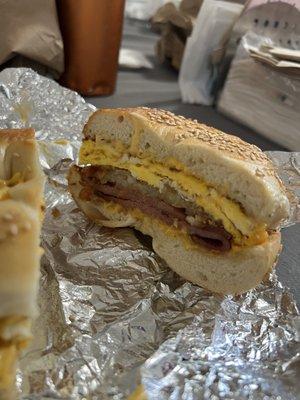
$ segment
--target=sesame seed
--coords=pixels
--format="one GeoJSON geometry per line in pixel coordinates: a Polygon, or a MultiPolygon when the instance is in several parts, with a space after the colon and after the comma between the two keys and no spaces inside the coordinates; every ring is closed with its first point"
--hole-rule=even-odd
{"type": "Polygon", "coordinates": [[[258,177],[264,177],[265,176],[263,172],[261,170],[257,169],[256,168],[256,172],[255,172],[258,177]]]}
{"type": "Polygon", "coordinates": [[[14,236],[16,236],[18,233],[18,226],[16,224],[12,224],[9,228],[10,233],[14,236]]]}
{"type": "MultiPolygon", "coordinates": [[[[234,136],[226,134],[213,127],[209,127],[200,123],[195,119],[188,119],[182,116],[174,114],[168,110],[159,110],[155,108],[153,109],[146,107],[133,108],[133,112],[143,112],[143,115],[147,116],[150,122],[160,124],[164,124],[169,127],[176,127],[176,130],[170,130],[170,135],[175,144],[189,138],[195,138],[200,142],[208,144],[223,151],[230,153],[230,157],[246,160],[257,161],[263,161],[269,166],[269,159],[257,146],[251,145],[234,136]]],[[[272,174],[272,167],[268,173],[268,175],[272,174]]]]}

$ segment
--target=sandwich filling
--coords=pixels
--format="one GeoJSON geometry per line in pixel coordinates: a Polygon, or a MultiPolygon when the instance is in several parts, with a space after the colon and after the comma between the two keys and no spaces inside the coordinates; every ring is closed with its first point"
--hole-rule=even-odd
{"type": "Polygon", "coordinates": [[[1,397],[1,392],[10,387],[12,387],[14,380],[14,372],[17,356],[19,351],[27,346],[30,338],[30,328],[31,324],[29,318],[18,316],[10,316],[6,317],[0,318],[0,399],[1,397]]]}
{"type": "Polygon", "coordinates": [[[12,387],[14,382],[15,377],[14,376],[14,372],[16,367],[16,363],[17,355],[18,351],[16,346],[7,342],[2,344],[0,340],[0,399],[5,398],[4,396],[8,389],[12,387]]]}
{"type": "MultiPolygon", "coordinates": [[[[173,159],[164,160],[163,164],[153,160],[150,156],[137,156],[136,152],[131,152],[118,142],[114,143],[108,143],[104,142],[98,143],[92,140],[85,140],[80,151],[80,163],[101,166],[109,166],[118,171],[127,171],[127,176],[131,176],[137,182],[146,184],[143,187],[151,189],[153,194],[152,198],[155,202],[164,191],[172,189],[178,198],[188,203],[188,207],[168,202],[169,198],[160,199],[174,208],[171,215],[177,214],[172,226],[192,233],[195,226],[200,229],[213,227],[214,233],[221,228],[228,238],[224,240],[225,235],[217,247],[229,250],[233,246],[250,246],[260,244],[267,240],[268,236],[265,224],[259,222],[247,215],[239,204],[197,178],[191,175],[181,163],[173,159]],[[194,215],[190,214],[190,207],[196,207],[197,211],[194,215]],[[188,223],[191,227],[184,225],[183,220],[188,223]],[[181,211],[181,218],[178,217],[181,211]]],[[[108,193],[105,188],[106,193],[102,192],[104,196],[119,197],[118,205],[123,200],[131,200],[117,195],[115,191],[108,193]]],[[[139,204],[138,209],[144,212],[139,204]]],[[[135,199],[139,198],[136,192],[135,199]]],[[[128,205],[123,202],[123,207],[128,205]]],[[[167,221],[160,219],[165,223],[167,221]]]]}
{"type": "Polygon", "coordinates": [[[23,182],[24,179],[23,178],[21,173],[20,172],[16,172],[11,178],[6,180],[2,179],[0,179],[0,200],[4,200],[8,198],[9,198],[9,188],[14,186],[18,184],[23,182]]]}
{"type": "Polygon", "coordinates": [[[161,191],[135,179],[128,171],[109,167],[101,167],[92,166],[79,169],[83,188],[80,194],[80,198],[87,201],[94,200],[103,201],[120,205],[123,210],[139,211],[146,216],[157,220],[166,225],[187,233],[193,242],[215,250],[225,251],[230,249],[232,236],[219,224],[215,223],[200,207],[194,205],[180,196],[167,182],[161,191]]]}

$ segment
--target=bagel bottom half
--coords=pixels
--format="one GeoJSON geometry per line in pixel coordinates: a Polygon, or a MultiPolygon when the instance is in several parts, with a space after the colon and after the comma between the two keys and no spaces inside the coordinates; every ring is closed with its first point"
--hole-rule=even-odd
{"type": "Polygon", "coordinates": [[[258,285],[271,270],[275,263],[281,249],[281,236],[279,232],[270,233],[268,240],[259,245],[232,250],[228,252],[215,252],[200,246],[196,248],[187,249],[180,235],[168,235],[162,225],[155,219],[147,218],[143,220],[137,219],[129,209],[120,211],[121,207],[110,207],[109,203],[93,199],[89,201],[80,198],[80,193],[82,189],[79,176],[75,171],[71,171],[69,177],[69,189],[77,204],[89,218],[100,225],[112,227],[120,227],[131,226],[145,234],[151,236],[154,251],[178,274],[189,281],[215,293],[226,294],[240,294],[258,285]]]}

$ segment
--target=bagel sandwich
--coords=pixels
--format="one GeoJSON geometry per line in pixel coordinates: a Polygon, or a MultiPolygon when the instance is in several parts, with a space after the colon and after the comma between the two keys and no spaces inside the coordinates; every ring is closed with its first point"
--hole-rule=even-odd
{"type": "Polygon", "coordinates": [[[141,107],[128,109],[102,109],[95,112],[84,127],[82,144],[79,156],[79,166],[73,165],[69,172],[69,189],[77,204],[90,219],[103,226],[116,227],[130,226],[152,237],[154,251],[164,259],[171,268],[184,278],[213,292],[225,294],[240,294],[256,286],[272,268],[281,249],[280,223],[289,216],[289,204],[285,189],[268,157],[257,147],[249,144],[236,137],[167,111],[141,107]]]}

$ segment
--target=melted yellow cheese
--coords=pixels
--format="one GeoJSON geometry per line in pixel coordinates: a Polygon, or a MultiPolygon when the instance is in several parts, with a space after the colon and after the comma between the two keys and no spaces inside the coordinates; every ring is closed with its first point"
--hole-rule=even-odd
{"type": "Polygon", "coordinates": [[[22,172],[16,172],[11,178],[7,180],[4,180],[0,179],[0,189],[4,187],[12,187],[22,182],[23,182],[24,179],[21,173],[22,172]]]}
{"type": "Polygon", "coordinates": [[[0,179],[0,200],[4,200],[9,198],[9,187],[12,187],[24,181],[22,174],[20,172],[16,172],[11,178],[7,180],[0,179]]]}
{"type": "Polygon", "coordinates": [[[145,393],[142,385],[139,385],[136,389],[128,398],[128,400],[147,400],[147,397],[145,393]]]}
{"type": "Polygon", "coordinates": [[[13,390],[15,375],[16,360],[20,350],[28,345],[28,338],[23,337],[22,335],[18,335],[14,336],[11,340],[7,341],[1,339],[3,336],[3,332],[7,330],[11,324],[11,326],[20,324],[24,325],[24,327],[28,329],[30,323],[29,319],[25,317],[15,316],[8,316],[10,317],[0,318],[0,397],[1,399],[1,391],[7,393],[13,390]]]}
{"type": "Polygon", "coordinates": [[[3,200],[8,199],[9,197],[8,189],[5,187],[1,188],[0,186],[0,201],[3,200]]]}
{"type": "Polygon", "coordinates": [[[30,330],[30,321],[27,317],[15,316],[8,316],[0,319],[0,399],[2,399],[1,392],[3,393],[10,392],[13,388],[15,376],[15,370],[17,358],[19,353],[21,349],[27,347],[29,341],[29,337],[23,335],[22,333],[16,334],[8,341],[1,338],[6,337],[7,330],[12,329],[13,331],[18,324],[22,329],[20,329],[20,333],[23,330],[30,330]]]}
{"type": "Polygon", "coordinates": [[[173,159],[169,159],[165,160],[164,164],[160,164],[149,158],[138,158],[130,159],[123,154],[127,154],[125,148],[119,143],[102,143],[96,144],[94,141],[88,140],[83,142],[80,152],[79,160],[81,164],[102,165],[107,165],[124,169],[130,171],[133,176],[142,181],[157,188],[161,187],[163,181],[166,177],[176,184],[181,193],[190,197],[210,215],[217,221],[221,221],[224,227],[233,237],[233,242],[238,245],[253,245],[264,242],[268,236],[265,225],[256,223],[253,219],[246,215],[238,204],[221,194],[215,189],[197,178],[191,175],[181,163],[173,159]]]}
{"type": "Polygon", "coordinates": [[[0,398],[1,396],[1,391],[5,392],[12,390],[14,382],[16,362],[18,352],[16,346],[13,344],[0,344],[0,398]]]}
{"type": "MultiPolygon", "coordinates": [[[[153,229],[153,222],[155,219],[155,230],[157,226],[163,231],[165,235],[174,238],[178,238],[182,242],[185,249],[188,250],[199,250],[199,245],[193,241],[188,233],[183,229],[181,230],[173,226],[169,226],[158,219],[152,218],[146,215],[138,209],[132,209],[128,210],[124,208],[119,204],[113,202],[109,202],[105,201],[102,205],[108,212],[114,215],[117,214],[121,214],[125,217],[129,216],[134,218],[135,223],[132,225],[140,231],[145,234],[151,234],[151,230],[153,229]]],[[[242,246],[236,245],[232,245],[231,251],[235,252],[240,250],[242,246]]],[[[209,249],[210,252],[216,251],[218,254],[218,250],[209,249]]]]}
{"type": "MultiPolygon", "coordinates": [[[[19,326],[23,332],[25,331],[29,331],[30,329],[31,324],[30,319],[24,316],[15,315],[11,315],[6,317],[0,318],[0,341],[2,336],[7,336],[3,333],[12,326],[14,329],[19,326]]],[[[14,338],[11,340],[16,344],[17,344],[19,348],[26,346],[26,343],[28,339],[27,337],[22,335],[23,334],[14,335],[14,338]]]]}

